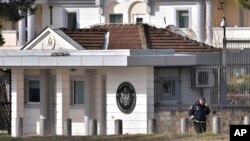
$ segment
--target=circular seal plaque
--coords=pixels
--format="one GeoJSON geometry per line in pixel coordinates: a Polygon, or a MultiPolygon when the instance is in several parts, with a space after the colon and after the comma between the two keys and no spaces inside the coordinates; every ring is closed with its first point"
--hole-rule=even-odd
{"type": "Polygon", "coordinates": [[[130,114],[134,109],[136,104],[136,93],[134,88],[132,84],[128,82],[124,82],[120,84],[117,90],[116,97],[116,101],[119,108],[122,112],[126,114],[130,114]]]}

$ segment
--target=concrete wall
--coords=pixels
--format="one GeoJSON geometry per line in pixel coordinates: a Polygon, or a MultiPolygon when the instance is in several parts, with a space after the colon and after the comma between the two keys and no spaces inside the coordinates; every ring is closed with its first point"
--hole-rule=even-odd
{"type": "MultiPolygon", "coordinates": [[[[162,111],[160,110],[155,112],[156,124],[157,132],[161,133],[164,132],[176,133],[180,133],[180,124],[181,118],[186,117],[188,118],[188,132],[190,133],[194,132],[194,131],[191,120],[190,119],[187,114],[188,114],[188,110],[164,110],[162,111]]],[[[221,133],[224,133],[229,134],[229,125],[231,125],[235,124],[239,125],[243,124],[243,122],[244,116],[248,115],[249,116],[250,114],[249,109],[236,109],[232,110],[230,109],[226,110],[222,110],[216,109],[211,108],[211,112],[209,116],[208,115],[207,126],[207,131],[212,131],[212,120],[213,116],[218,115],[221,119],[221,133]]]]}
{"type": "Polygon", "coordinates": [[[107,72],[107,128],[107,134],[114,134],[114,120],[119,119],[123,120],[123,133],[135,134],[138,133],[147,133],[147,120],[154,115],[152,115],[154,109],[153,108],[153,103],[151,103],[153,100],[152,93],[153,85],[152,81],[153,79],[152,74],[153,76],[153,72],[151,68],[117,68],[113,69],[108,69],[107,72]],[[136,93],[136,105],[132,113],[128,114],[125,114],[120,111],[117,105],[116,100],[116,92],[119,85],[124,81],[128,81],[129,82],[134,86],[136,93]],[[152,113],[149,116],[148,113],[152,113]]]}

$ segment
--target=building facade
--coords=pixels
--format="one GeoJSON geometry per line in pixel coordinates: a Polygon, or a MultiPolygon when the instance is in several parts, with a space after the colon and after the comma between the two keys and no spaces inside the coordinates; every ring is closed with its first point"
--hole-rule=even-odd
{"type": "Polygon", "coordinates": [[[89,123],[91,119],[96,119],[98,123],[98,134],[114,134],[114,121],[120,118],[123,122],[123,133],[133,134],[142,133],[147,133],[148,125],[148,120],[154,119],[154,107],[166,104],[169,106],[183,106],[192,104],[194,98],[204,95],[210,104],[216,102],[217,95],[214,94],[216,73],[215,69],[197,69],[193,75],[192,72],[196,67],[213,64],[220,61],[220,54],[219,50],[210,46],[189,39],[171,31],[171,29],[159,28],[144,24],[118,24],[114,25],[97,25],[89,28],[74,30],[67,28],[57,28],[47,27],[39,35],[18,51],[0,51],[1,68],[11,69],[11,132],[12,136],[16,136],[19,129],[16,121],[19,117],[23,119],[23,129],[24,135],[38,135],[45,132],[49,135],[64,135],[65,123],[67,119],[72,119],[72,135],[89,135],[89,123]],[[188,85],[191,81],[194,77],[193,85],[188,85]],[[46,122],[42,129],[43,124],[44,118],[46,122]],[[202,94],[199,88],[203,88],[202,94]],[[208,74],[203,77],[203,73],[208,74]]]}
{"type": "Polygon", "coordinates": [[[35,6],[36,6],[36,10],[35,14],[27,15],[27,17],[21,20],[15,25],[8,23],[2,22],[3,26],[4,34],[6,38],[6,46],[14,46],[18,45],[23,46],[37,35],[43,29],[49,25],[52,25],[59,28],[63,27],[70,28],[85,28],[97,24],[120,24],[145,23],[159,27],[166,27],[167,25],[171,25],[175,26],[177,31],[181,32],[182,31],[191,38],[200,42],[212,43],[212,27],[213,23],[212,10],[212,1],[210,0],[203,1],[197,0],[176,0],[174,1],[170,0],[168,1],[160,0],[90,0],[68,1],[60,0],[37,0],[35,6]],[[11,42],[13,41],[11,36],[15,36],[17,33],[16,42],[11,42]],[[14,30],[15,31],[5,31],[8,30],[14,30]]]}

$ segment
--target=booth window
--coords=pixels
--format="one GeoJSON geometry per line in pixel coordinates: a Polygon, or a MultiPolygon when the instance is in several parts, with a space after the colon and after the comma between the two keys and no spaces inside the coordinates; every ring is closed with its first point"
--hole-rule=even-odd
{"type": "Polygon", "coordinates": [[[118,24],[123,23],[123,15],[121,14],[110,14],[110,18],[109,16],[110,20],[110,23],[114,24],[118,24]]]}
{"type": "Polygon", "coordinates": [[[84,91],[84,81],[82,80],[73,80],[72,85],[73,85],[72,88],[72,94],[73,92],[72,96],[73,96],[72,100],[72,104],[84,104],[84,94],[85,96],[84,91]]]}
{"type": "Polygon", "coordinates": [[[35,103],[40,102],[40,81],[38,80],[28,80],[27,85],[28,85],[27,88],[27,101],[30,103],[35,103]]]}

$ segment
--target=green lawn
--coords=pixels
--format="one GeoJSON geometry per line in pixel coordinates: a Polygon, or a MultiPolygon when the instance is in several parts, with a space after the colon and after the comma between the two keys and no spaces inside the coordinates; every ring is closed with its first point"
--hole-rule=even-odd
{"type": "Polygon", "coordinates": [[[40,137],[36,136],[28,137],[16,138],[12,138],[9,136],[4,135],[0,135],[0,141],[145,141],[194,141],[229,141],[229,139],[228,135],[215,135],[210,133],[200,134],[201,135],[193,134],[177,134],[161,133],[163,134],[145,135],[140,134],[138,135],[124,135],[116,136],[118,135],[100,136],[74,136],[70,137],[64,136],[58,136],[40,137]]]}

